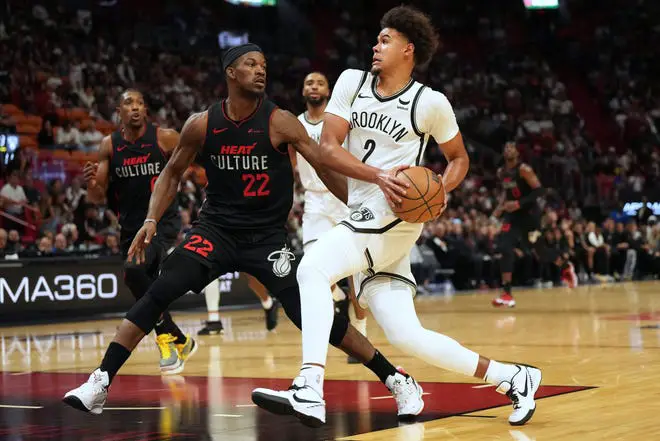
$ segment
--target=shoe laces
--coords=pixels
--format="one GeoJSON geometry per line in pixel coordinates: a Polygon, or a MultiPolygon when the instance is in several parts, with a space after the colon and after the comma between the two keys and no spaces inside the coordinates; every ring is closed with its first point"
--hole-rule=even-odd
{"type": "Polygon", "coordinates": [[[106,391],[107,387],[103,383],[103,377],[100,372],[94,371],[91,376],[87,383],[92,390],[92,392],[96,395],[100,394],[106,391]]]}
{"type": "Polygon", "coordinates": [[[517,392],[513,386],[506,394],[506,396],[510,398],[513,404],[513,406],[514,410],[518,410],[521,407],[520,404],[519,398],[517,392]]]}
{"type": "Polygon", "coordinates": [[[169,333],[167,334],[161,334],[156,337],[156,342],[158,346],[159,350],[161,354],[161,358],[165,359],[171,357],[171,348],[170,344],[176,341],[176,337],[169,333]]]}
{"type": "Polygon", "coordinates": [[[415,388],[414,384],[409,377],[404,377],[404,379],[397,378],[395,377],[391,390],[397,403],[398,407],[404,407],[408,402],[408,397],[415,393],[415,388]]]}

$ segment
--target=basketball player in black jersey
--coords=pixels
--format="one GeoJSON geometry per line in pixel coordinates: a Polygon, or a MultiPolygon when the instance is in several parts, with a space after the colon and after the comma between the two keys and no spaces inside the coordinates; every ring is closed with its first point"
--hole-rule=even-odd
{"type": "Polygon", "coordinates": [[[553,262],[562,269],[562,280],[571,288],[577,286],[577,278],[572,263],[564,258],[557,252],[542,246],[538,240],[540,234],[540,211],[536,199],[543,194],[543,189],[538,178],[530,166],[519,161],[519,153],[514,143],[508,143],[504,149],[503,154],[505,165],[497,171],[503,191],[501,203],[493,213],[497,218],[504,213],[502,227],[498,239],[500,252],[502,256],[500,263],[502,275],[503,292],[492,301],[493,306],[500,307],[514,307],[516,303],[511,292],[512,275],[514,263],[514,250],[520,242],[525,249],[534,246],[538,256],[542,261],[553,262]]]}
{"type": "MultiPolygon", "coordinates": [[[[121,128],[101,141],[98,163],[87,163],[84,168],[84,176],[87,183],[87,199],[93,203],[102,203],[107,199],[111,205],[115,204],[120,216],[122,254],[126,259],[131,242],[141,227],[148,208],[150,196],[157,178],[164,168],[172,151],[179,141],[179,135],[175,130],[158,128],[147,122],[144,98],[138,90],[128,89],[121,94],[117,108],[121,121],[121,128]]],[[[164,212],[158,237],[145,249],[145,260],[139,264],[125,262],[124,281],[136,299],[141,298],[158,275],[160,263],[174,243],[180,228],[180,220],[175,204],[170,204],[164,212]]],[[[160,367],[162,374],[175,374],[183,371],[185,360],[197,350],[195,341],[182,333],[168,312],[164,312],[155,327],[157,344],[161,353],[160,367]]]]}
{"type": "MultiPolygon", "coordinates": [[[[252,43],[229,49],[223,56],[229,97],[211,106],[207,111],[192,115],[183,127],[179,144],[155,185],[147,216],[129,251],[129,260],[135,259],[138,264],[146,260],[145,251],[154,239],[167,208],[174,199],[181,176],[197,155],[208,177],[207,197],[200,212],[199,220],[184,240],[163,263],[160,276],[127,315],[109,346],[100,367],[94,371],[87,382],[65,395],[64,402],[80,410],[98,414],[102,412],[110,383],[132,351],[172,302],[189,291],[199,292],[214,278],[231,271],[242,271],[253,275],[277,297],[286,313],[297,327],[301,327],[300,295],[296,279],[296,259],[286,244],[285,224],[293,201],[293,175],[287,145],[291,145],[313,165],[328,188],[342,201],[347,200],[347,183],[344,177],[320,168],[319,148],[293,114],[279,109],[264,96],[266,81],[266,60],[260,48],[252,43]]],[[[387,379],[404,377],[342,316],[336,314],[330,337],[331,343],[359,359],[385,383],[387,379]]],[[[403,405],[419,391],[393,387],[392,393],[398,404],[403,405]]],[[[396,186],[399,182],[394,180],[386,185],[396,186]]]]}

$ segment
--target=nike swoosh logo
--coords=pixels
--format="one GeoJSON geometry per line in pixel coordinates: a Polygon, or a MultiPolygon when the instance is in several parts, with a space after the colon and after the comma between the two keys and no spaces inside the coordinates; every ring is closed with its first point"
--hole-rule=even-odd
{"type": "Polygon", "coordinates": [[[366,95],[358,94],[358,98],[371,98],[371,96],[366,95]]]}
{"type": "Polygon", "coordinates": [[[409,101],[404,101],[401,99],[399,99],[400,104],[404,105],[404,106],[409,104],[411,102],[409,101]]]}
{"type": "Polygon", "coordinates": [[[321,402],[317,401],[302,399],[303,398],[299,398],[294,394],[292,395],[294,400],[295,401],[299,403],[316,404],[321,404],[321,402]]]}
{"type": "Polygon", "coordinates": [[[117,149],[118,152],[123,151],[125,148],[126,150],[127,145],[121,145],[123,146],[118,146],[117,149]]]}
{"type": "Polygon", "coordinates": [[[143,144],[142,143],[141,148],[152,147],[152,144],[143,144]]]}
{"type": "Polygon", "coordinates": [[[223,132],[227,130],[228,130],[228,128],[216,129],[214,127],[213,132],[213,134],[218,134],[223,132]]]}
{"type": "Polygon", "coordinates": [[[528,394],[528,385],[531,381],[530,378],[529,373],[526,369],[525,371],[526,378],[525,381],[525,386],[524,391],[520,392],[520,395],[526,398],[528,394]]]}

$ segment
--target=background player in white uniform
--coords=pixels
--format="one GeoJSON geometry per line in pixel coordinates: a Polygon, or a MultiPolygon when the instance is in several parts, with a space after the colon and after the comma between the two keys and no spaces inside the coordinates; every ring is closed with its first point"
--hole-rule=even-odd
{"type": "MultiPolygon", "coordinates": [[[[410,270],[409,253],[424,225],[405,223],[394,216],[389,206],[398,203],[407,185],[396,177],[396,172],[407,166],[419,164],[429,137],[433,136],[449,163],[442,178],[446,191],[450,192],[460,184],[468,171],[469,161],[451,105],[443,94],[424,87],[412,79],[413,68],[428,64],[439,42],[428,16],[406,5],[389,10],[382,19],[370,73],[354,70],[344,71],[336,84],[324,118],[321,146],[324,165],[349,177],[349,205],[353,212],[342,224],[325,233],[301,261],[297,275],[301,291],[303,343],[303,363],[299,374],[288,391],[258,389],[253,392],[254,403],[275,413],[295,414],[306,425],[317,426],[325,423],[325,402],[323,398],[323,382],[327,353],[327,342],[333,317],[330,285],[343,277],[360,272],[358,294],[361,304],[367,305],[393,345],[436,366],[479,378],[497,386],[497,390],[508,395],[515,404],[508,421],[513,425],[525,424],[535,411],[534,396],[541,380],[541,370],[532,367],[496,362],[467,349],[451,338],[423,328],[417,317],[413,301],[416,285],[410,270]],[[349,152],[340,147],[348,134],[349,152]]],[[[413,381],[406,381],[402,388],[420,387],[413,381]]],[[[424,406],[409,409],[411,414],[419,414],[424,406]]]]}
{"type": "MultiPolygon", "coordinates": [[[[306,253],[322,234],[331,229],[350,214],[348,207],[331,193],[323,183],[312,166],[298,153],[294,151],[295,165],[298,171],[301,183],[305,190],[304,209],[302,226],[303,234],[303,248],[306,253]]],[[[298,117],[311,138],[319,143],[323,125],[323,117],[330,94],[329,83],[326,76],[319,72],[312,72],[304,78],[302,95],[305,101],[307,110],[298,117]]],[[[357,330],[366,336],[366,315],[364,310],[358,306],[351,277],[349,277],[349,298],[352,306],[349,310],[350,321],[357,330]]],[[[331,288],[335,302],[343,303],[346,299],[346,295],[336,283],[331,288]]],[[[360,362],[349,356],[349,362],[360,362]]]]}

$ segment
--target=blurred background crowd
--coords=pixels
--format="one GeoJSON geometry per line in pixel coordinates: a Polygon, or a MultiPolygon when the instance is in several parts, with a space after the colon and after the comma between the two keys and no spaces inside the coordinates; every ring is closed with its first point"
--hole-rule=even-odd
{"type": "MultiPolygon", "coordinates": [[[[427,224],[411,257],[421,292],[496,287],[499,283],[497,237],[501,222],[492,216],[499,194],[496,174],[505,142],[515,142],[523,160],[534,168],[547,192],[543,199],[543,240],[570,256],[583,282],[604,283],[620,280],[658,277],[660,268],[660,142],[660,96],[657,85],[660,63],[654,53],[660,42],[659,3],[649,0],[635,2],[574,0],[558,11],[539,13],[525,10],[522,1],[440,2],[430,0],[410,2],[433,15],[444,46],[419,80],[446,94],[453,106],[471,157],[471,170],[463,185],[452,194],[447,212],[437,221],[427,224]]],[[[219,51],[248,39],[261,45],[268,55],[269,97],[283,108],[302,112],[301,87],[304,76],[311,70],[325,71],[332,84],[344,68],[367,68],[382,12],[398,2],[378,0],[356,2],[297,0],[280,1],[277,8],[250,8],[200,0],[127,2],[123,0],[39,2],[8,1],[0,18],[0,257],[8,259],[72,255],[118,255],[118,218],[109,208],[88,203],[80,174],[82,163],[93,158],[103,136],[117,129],[116,98],[126,86],[143,91],[154,124],[179,130],[190,113],[202,110],[225,94],[219,51]]],[[[180,185],[178,200],[184,234],[195,219],[204,196],[204,172],[192,167],[180,185]]],[[[554,266],[539,265],[533,250],[518,248],[514,284],[551,286],[560,280],[554,266]]],[[[289,225],[292,246],[301,249],[302,192],[298,183],[289,225]]],[[[425,165],[442,174],[445,163],[441,152],[432,143],[426,151],[425,165]]]]}

